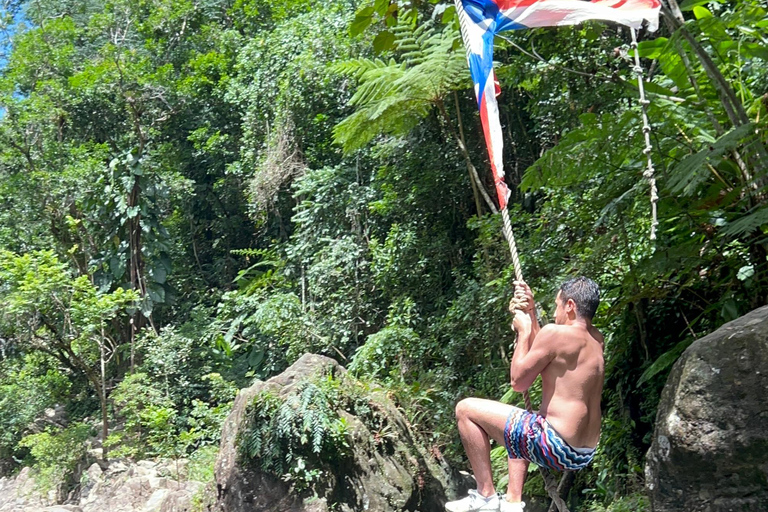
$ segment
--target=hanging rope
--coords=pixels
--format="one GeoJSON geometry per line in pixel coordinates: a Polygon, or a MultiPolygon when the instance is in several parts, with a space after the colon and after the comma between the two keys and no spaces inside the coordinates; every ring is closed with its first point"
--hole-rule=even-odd
{"type": "Polygon", "coordinates": [[[636,33],[635,29],[630,27],[630,31],[632,39],[631,47],[634,51],[634,55],[635,65],[633,70],[637,77],[641,108],[642,112],[643,127],[642,129],[645,141],[645,147],[643,151],[647,159],[647,168],[642,174],[649,181],[650,191],[651,207],[652,217],[650,239],[655,241],[656,237],[656,226],[658,225],[657,214],[657,208],[658,196],[655,177],[655,173],[651,156],[652,148],[650,138],[651,129],[648,118],[647,107],[650,102],[645,98],[643,77],[644,73],[640,63],[636,33]]]}
{"type": "MultiPolygon", "coordinates": [[[[517,281],[523,281],[523,275],[515,240],[507,208],[503,208],[501,211],[503,222],[503,233],[508,243],[515,273],[515,277],[517,281]]],[[[569,512],[567,506],[564,501],[560,496],[558,490],[558,485],[552,473],[546,468],[539,466],[539,470],[544,481],[545,487],[551,499],[560,512],[569,512]]],[[[526,409],[530,412],[533,412],[529,390],[524,390],[523,395],[526,409]]]]}

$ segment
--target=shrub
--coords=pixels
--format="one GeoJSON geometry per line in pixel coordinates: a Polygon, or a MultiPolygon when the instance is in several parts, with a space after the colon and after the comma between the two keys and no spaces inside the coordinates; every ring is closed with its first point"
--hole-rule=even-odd
{"type": "Polygon", "coordinates": [[[42,354],[32,353],[16,361],[4,361],[0,366],[0,459],[9,458],[20,455],[14,453],[25,431],[46,408],[51,407],[66,397],[72,386],[66,376],[57,370],[51,358],[42,354]]]}
{"type": "Polygon", "coordinates": [[[410,327],[388,326],[369,336],[366,341],[356,352],[352,362],[349,366],[349,370],[357,375],[363,375],[375,378],[391,378],[395,380],[401,380],[408,369],[408,356],[419,343],[419,335],[410,327]]]}
{"type": "Polygon", "coordinates": [[[92,433],[92,429],[84,423],[75,423],[58,432],[53,430],[26,436],[20,441],[19,446],[29,448],[30,454],[34,461],[32,466],[34,471],[36,484],[44,492],[55,488],[60,491],[65,488],[75,472],[79,463],[84,460],[87,452],[87,439],[92,433]]]}
{"type": "Polygon", "coordinates": [[[207,445],[195,451],[190,455],[187,476],[189,480],[206,483],[214,481],[214,468],[216,459],[218,455],[218,446],[211,445],[207,445]]]}
{"type": "Polygon", "coordinates": [[[176,412],[173,408],[173,402],[157,388],[145,373],[136,373],[126,377],[112,393],[111,398],[115,406],[116,416],[125,420],[123,429],[113,432],[104,443],[109,447],[118,447],[113,451],[113,455],[140,458],[153,455],[166,455],[171,445],[169,438],[175,431],[174,425],[176,412]]]}

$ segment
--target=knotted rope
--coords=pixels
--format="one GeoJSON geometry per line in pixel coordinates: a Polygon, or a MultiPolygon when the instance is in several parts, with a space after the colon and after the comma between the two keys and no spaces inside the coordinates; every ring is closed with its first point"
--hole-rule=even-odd
{"type": "Polygon", "coordinates": [[[644,89],[644,83],[643,79],[644,73],[640,63],[636,33],[635,29],[630,27],[630,31],[632,39],[631,47],[634,52],[635,65],[632,70],[637,76],[643,124],[642,130],[644,135],[645,145],[643,152],[646,156],[647,160],[647,168],[642,174],[649,181],[650,191],[651,207],[652,217],[650,239],[655,241],[656,237],[656,226],[658,225],[657,214],[657,208],[658,196],[655,177],[655,173],[651,157],[652,148],[650,138],[651,127],[650,126],[647,111],[647,106],[651,103],[645,98],[644,89]]]}

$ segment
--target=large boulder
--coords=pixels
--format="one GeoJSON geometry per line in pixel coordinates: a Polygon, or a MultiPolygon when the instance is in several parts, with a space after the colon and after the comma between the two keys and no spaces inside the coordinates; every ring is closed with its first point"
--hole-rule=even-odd
{"type": "Polygon", "coordinates": [[[249,388],[241,390],[223,427],[221,444],[215,470],[218,509],[224,512],[324,512],[328,510],[382,512],[417,510],[424,512],[442,512],[447,496],[453,498],[461,489],[459,475],[452,473],[439,454],[428,453],[415,441],[404,417],[382,391],[372,391],[366,398],[384,421],[384,427],[374,432],[368,419],[344,410],[335,411],[346,424],[349,451],[343,461],[332,464],[323,471],[323,481],[311,492],[296,492],[286,481],[261,469],[255,461],[244,460],[239,444],[249,424],[254,398],[267,391],[285,400],[300,391],[303,383],[329,373],[351,379],[336,361],[322,356],[306,354],[283,373],[265,382],[257,381],[249,388]]]}
{"type": "Polygon", "coordinates": [[[657,414],[653,443],[647,455],[646,484],[654,512],[753,512],[768,511],[768,403],[765,398],[768,387],[768,305],[727,324],[711,334],[694,342],[675,364],[663,391],[657,414]]]}

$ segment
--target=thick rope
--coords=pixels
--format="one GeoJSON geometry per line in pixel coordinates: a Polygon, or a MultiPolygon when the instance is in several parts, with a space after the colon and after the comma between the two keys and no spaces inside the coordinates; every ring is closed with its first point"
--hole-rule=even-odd
{"type": "MultiPolygon", "coordinates": [[[[515,273],[515,277],[517,281],[523,281],[522,271],[516,244],[507,208],[501,208],[501,212],[503,221],[503,233],[508,243],[515,273]]],[[[527,389],[523,393],[526,408],[530,413],[532,410],[532,406],[530,396],[527,389]]]]}
{"type": "Polygon", "coordinates": [[[651,129],[648,118],[647,107],[650,102],[645,98],[643,77],[644,73],[640,63],[636,33],[635,29],[630,27],[630,31],[632,39],[631,47],[633,48],[635,64],[633,70],[637,77],[643,123],[643,131],[645,142],[645,147],[643,151],[647,159],[647,168],[642,174],[649,181],[652,217],[650,239],[655,241],[656,237],[656,226],[658,225],[657,214],[657,208],[658,196],[654,169],[651,157],[652,148],[650,138],[651,129]]]}
{"type": "MultiPolygon", "coordinates": [[[[501,211],[503,222],[503,233],[508,243],[515,273],[516,281],[523,281],[523,275],[515,240],[507,208],[505,206],[501,211]]],[[[546,468],[539,466],[539,471],[543,478],[546,489],[550,497],[560,512],[569,512],[567,506],[564,501],[560,496],[558,490],[558,485],[552,473],[546,468]]],[[[532,413],[532,405],[529,390],[524,390],[523,395],[526,409],[532,413]]]]}
{"type": "Polygon", "coordinates": [[[503,233],[508,242],[515,273],[516,281],[523,281],[522,271],[512,227],[507,208],[502,208],[501,210],[503,222],[503,233]]]}

